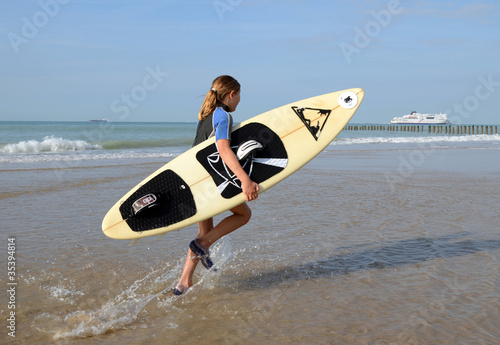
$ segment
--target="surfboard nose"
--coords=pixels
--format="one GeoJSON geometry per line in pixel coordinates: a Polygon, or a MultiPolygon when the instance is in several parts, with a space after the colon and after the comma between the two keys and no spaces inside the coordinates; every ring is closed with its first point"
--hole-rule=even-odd
{"type": "Polygon", "coordinates": [[[359,91],[354,91],[357,95],[360,101],[362,101],[364,97],[365,93],[363,89],[359,88],[355,89],[359,91]]]}

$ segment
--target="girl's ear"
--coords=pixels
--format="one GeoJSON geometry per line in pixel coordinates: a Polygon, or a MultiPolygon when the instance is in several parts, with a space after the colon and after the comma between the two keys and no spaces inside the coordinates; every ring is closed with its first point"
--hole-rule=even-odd
{"type": "Polygon", "coordinates": [[[229,95],[230,99],[232,99],[235,95],[235,91],[233,90],[232,90],[229,95]]]}

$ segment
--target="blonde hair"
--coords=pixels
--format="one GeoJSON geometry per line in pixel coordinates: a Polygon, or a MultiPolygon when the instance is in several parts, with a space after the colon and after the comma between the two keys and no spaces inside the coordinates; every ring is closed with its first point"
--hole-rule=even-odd
{"type": "Polygon", "coordinates": [[[206,95],[202,105],[198,116],[198,120],[202,121],[209,115],[214,112],[217,107],[223,105],[222,100],[229,94],[234,90],[237,94],[240,90],[240,85],[238,81],[232,77],[228,75],[221,75],[214,80],[212,84],[211,88],[206,95]]]}

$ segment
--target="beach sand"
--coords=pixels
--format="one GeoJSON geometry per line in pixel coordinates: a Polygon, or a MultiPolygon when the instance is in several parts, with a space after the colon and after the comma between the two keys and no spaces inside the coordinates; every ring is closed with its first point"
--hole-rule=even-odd
{"type": "MultiPolygon", "coordinates": [[[[161,238],[146,238],[134,244],[107,238],[100,229],[102,218],[115,201],[150,173],[165,163],[157,159],[80,161],[61,164],[41,163],[35,165],[11,164],[0,169],[4,187],[0,193],[4,242],[15,236],[16,252],[15,339],[7,335],[8,315],[7,272],[1,275],[0,309],[3,322],[2,344],[179,344],[183,343],[214,344],[500,344],[500,231],[500,216],[498,150],[451,149],[439,150],[341,150],[330,147],[305,167],[252,202],[253,217],[249,224],[212,246],[212,256],[220,271],[207,273],[201,266],[195,274],[196,285],[184,296],[176,297],[170,294],[180,275],[189,241],[196,236],[196,226],[169,233],[161,238]]],[[[5,243],[1,263],[6,271],[7,247],[5,243]]]]}

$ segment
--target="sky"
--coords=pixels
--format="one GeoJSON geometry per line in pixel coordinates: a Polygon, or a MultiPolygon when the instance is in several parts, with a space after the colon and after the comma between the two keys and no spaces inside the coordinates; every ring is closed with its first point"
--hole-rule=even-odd
{"type": "Polygon", "coordinates": [[[447,113],[450,120],[457,124],[500,124],[500,3],[496,0],[463,1],[373,0],[328,0],[324,1],[282,0],[151,0],[2,0],[0,4],[0,121],[86,121],[91,118],[106,118],[110,121],[195,121],[204,96],[210,89],[212,80],[222,74],[233,75],[242,85],[241,102],[232,117],[238,122],[283,105],[309,97],[355,87],[365,89],[365,99],[352,121],[356,123],[388,123],[393,117],[408,114],[413,110],[423,113],[447,113]]]}

